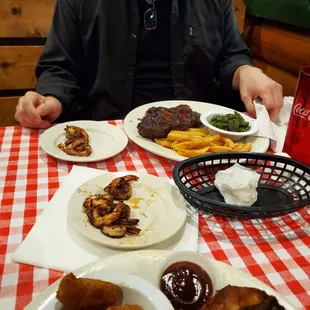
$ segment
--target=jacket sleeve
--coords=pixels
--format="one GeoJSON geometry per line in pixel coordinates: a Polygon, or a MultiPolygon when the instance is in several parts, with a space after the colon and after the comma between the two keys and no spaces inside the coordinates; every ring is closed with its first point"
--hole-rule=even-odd
{"type": "Polygon", "coordinates": [[[235,72],[240,66],[245,65],[252,65],[251,55],[250,51],[245,44],[240,34],[239,30],[234,13],[232,0],[223,0],[224,8],[224,38],[223,47],[221,55],[221,60],[219,66],[219,76],[222,87],[226,89],[231,89],[233,76],[235,72]]]}
{"type": "Polygon", "coordinates": [[[42,54],[36,68],[36,76],[38,80],[37,87],[37,92],[44,96],[50,95],[56,97],[61,103],[63,107],[63,112],[60,119],[71,119],[76,109],[76,100],[80,90],[78,85],[78,81],[81,69],[81,54],[83,50],[80,38],[80,34],[78,25],[77,10],[73,9],[73,4],[68,1],[74,2],[76,6],[79,0],[57,0],[54,13],[52,25],[42,54]]]}

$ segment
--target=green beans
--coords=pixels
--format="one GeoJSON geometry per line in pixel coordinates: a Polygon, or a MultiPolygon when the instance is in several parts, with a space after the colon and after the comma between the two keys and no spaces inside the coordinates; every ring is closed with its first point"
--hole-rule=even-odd
{"type": "Polygon", "coordinates": [[[242,116],[238,112],[234,112],[234,114],[216,115],[213,116],[210,121],[210,124],[220,129],[233,132],[244,132],[248,131],[252,128],[251,127],[248,122],[245,121],[242,116]]]}

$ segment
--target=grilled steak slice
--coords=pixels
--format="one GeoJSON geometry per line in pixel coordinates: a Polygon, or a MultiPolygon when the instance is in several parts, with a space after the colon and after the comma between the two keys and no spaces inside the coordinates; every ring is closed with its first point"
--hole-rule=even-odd
{"type": "Polygon", "coordinates": [[[194,128],[199,127],[201,126],[200,115],[200,113],[194,111],[187,105],[180,105],[176,107],[169,109],[171,112],[178,116],[180,123],[179,127],[174,130],[186,130],[190,128],[194,128]]]}
{"type": "Polygon", "coordinates": [[[186,130],[190,128],[198,127],[201,125],[200,118],[200,114],[194,111],[187,105],[180,105],[174,108],[154,107],[147,110],[145,115],[137,127],[140,135],[146,138],[152,139],[157,138],[166,138],[171,130],[186,130]]]}

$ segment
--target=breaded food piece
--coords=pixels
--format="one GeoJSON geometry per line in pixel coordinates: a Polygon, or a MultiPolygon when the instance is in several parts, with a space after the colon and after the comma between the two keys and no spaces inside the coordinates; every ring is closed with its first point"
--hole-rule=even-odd
{"type": "Polygon", "coordinates": [[[87,278],[76,278],[74,274],[70,273],[63,278],[60,283],[57,293],[56,297],[65,307],[69,309],[80,310],[102,310],[107,308],[116,304],[118,297],[121,293],[121,289],[117,285],[107,282],[99,280],[87,278]]]}
{"type": "Polygon", "coordinates": [[[211,298],[207,305],[206,305],[200,310],[245,310],[249,309],[254,310],[285,310],[285,308],[280,305],[275,297],[269,295],[263,291],[255,288],[247,287],[241,287],[229,285],[218,291],[213,298],[211,298]]]}
{"type": "Polygon", "coordinates": [[[144,310],[143,308],[137,305],[125,305],[121,306],[114,306],[110,307],[107,309],[105,310],[144,310]]]}

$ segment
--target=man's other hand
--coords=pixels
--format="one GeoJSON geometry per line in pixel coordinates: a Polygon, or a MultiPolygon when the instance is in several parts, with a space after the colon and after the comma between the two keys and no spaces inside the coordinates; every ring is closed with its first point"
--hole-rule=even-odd
{"type": "Polygon", "coordinates": [[[62,106],[59,100],[54,97],[50,96],[45,97],[35,92],[30,91],[20,98],[18,104],[16,108],[15,118],[22,126],[30,128],[46,128],[50,126],[50,124],[58,118],[62,112],[62,106]]]}
{"type": "Polygon", "coordinates": [[[274,122],[278,122],[278,116],[281,109],[283,105],[283,91],[282,86],[273,80],[263,73],[260,69],[246,65],[245,65],[238,68],[235,73],[233,79],[233,88],[240,91],[241,98],[245,105],[247,111],[251,116],[255,117],[255,110],[253,102],[257,97],[261,98],[263,103],[269,112],[271,120],[274,122]]]}

